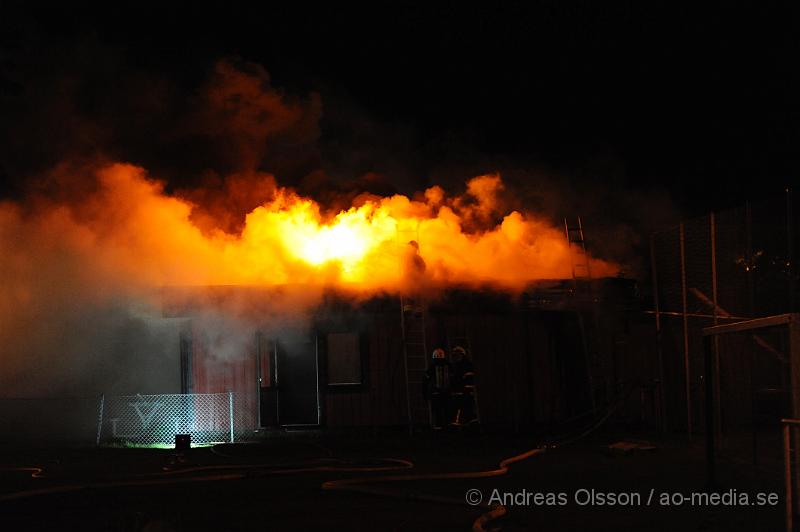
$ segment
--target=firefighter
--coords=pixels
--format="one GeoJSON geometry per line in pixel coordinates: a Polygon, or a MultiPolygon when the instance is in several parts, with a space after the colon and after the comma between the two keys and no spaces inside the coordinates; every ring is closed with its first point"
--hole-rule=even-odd
{"type": "Polygon", "coordinates": [[[423,385],[423,392],[426,399],[430,401],[432,414],[432,428],[435,430],[440,430],[446,426],[449,420],[448,414],[450,399],[450,384],[451,368],[444,349],[438,348],[433,351],[431,363],[427,369],[423,385]]]}
{"type": "Polygon", "coordinates": [[[454,412],[452,425],[459,427],[477,422],[476,411],[475,374],[473,365],[464,348],[456,345],[451,351],[451,377],[450,381],[452,392],[452,408],[454,412]]]}
{"type": "Polygon", "coordinates": [[[419,281],[424,276],[426,269],[426,264],[420,253],[418,241],[412,240],[408,242],[405,254],[405,260],[404,269],[407,276],[412,278],[413,281],[419,281]]]}
{"type": "Polygon", "coordinates": [[[425,280],[426,264],[420,253],[418,241],[410,240],[405,249],[403,267],[403,290],[405,297],[403,308],[403,312],[412,313],[417,317],[422,314],[422,296],[425,291],[425,280]]]}

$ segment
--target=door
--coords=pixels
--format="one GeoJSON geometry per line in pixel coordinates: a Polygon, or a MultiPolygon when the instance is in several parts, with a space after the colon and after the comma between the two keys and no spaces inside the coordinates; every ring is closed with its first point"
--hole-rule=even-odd
{"type": "Polygon", "coordinates": [[[275,342],[260,332],[256,332],[257,354],[256,358],[257,378],[257,389],[259,398],[258,405],[257,419],[259,427],[279,427],[278,408],[278,399],[276,377],[276,355],[275,342]]]}
{"type": "Polygon", "coordinates": [[[320,411],[318,377],[318,363],[317,342],[316,335],[309,338],[297,339],[279,339],[276,343],[276,363],[275,380],[277,388],[278,418],[280,425],[284,426],[303,425],[320,425],[320,411]]]}

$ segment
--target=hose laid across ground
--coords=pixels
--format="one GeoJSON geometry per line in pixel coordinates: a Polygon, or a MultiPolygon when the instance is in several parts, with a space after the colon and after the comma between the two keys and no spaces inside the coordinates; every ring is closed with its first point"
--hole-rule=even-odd
{"type": "MultiPolygon", "coordinates": [[[[395,459],[380,459],[375,461],[388,462],[391,465],[359,467],[355,465],[343,465],[337,466],[329,465],[275,469],[269,469],[275,465],[265,464],[240,464],[201,466],[155,473],[150,476],[163,478],[121,480],[63,485],[46,488],[27,490],[5,494],[0,494],[0,501],[8,501],[40,496],[73,492],[86,489],[124,487],[133,487],[227,480],[234,480],[263,475],[275,475],[317,472],[381,472],[402,470],[413,468],[413,463],[405,460],[395,459]],[[262,470],[255,474],[249,474],[241,472],[201,476],[193,476],[181,477],[177,474],[213,470],[221,470],[240,471],[246,469],[262,470]]],[[[12,470],[41,472],[41,468],[15,468],[12,470]]],[[[34,473],[33,477],[39,477],[34,473]]]]}
{"type": "Polygon", "coordinates": [[[363,477],[328,481],[322,484],[322,490],[343,490],[354,491],[350,488],[360,484],[403,481],[454,479],[486,478],[504,475],[508,472],[508,466],[516,462],[521,461],[540,453],[545,450],[542,448],[534,448],[520,454],[501,461],[498,468],[490,470],[470,472],[436,473],[408,475],[394,475],[379,477],[363,477]]]}
{"type": "MultiPolygon", "coordinates": [[[[492,470],[472,472],[439,473],[412,475],[394,475],[379,477],[366,477],[329,481],[322,484],[322,490],[343,490],[377,495],[461,505],[469,504],[463,500],[445,497],[412,495],[401,495],[394,492],[363,486],[369,484],[387,482],[424,480],[482,478],[494,477],[504,475],[508,472],[510,465],[542,453],[547,448],[556,448],[565,446],[575,442],[589,435],[605,423],[624,403],[634,388],[625,393],[607,411],[603,416],[582,432],[558,443],[532,449],[520,454],[501,461],[498,468],[492,470]]],[[[473,522],[473,532],[480,532],[485,530],[484,525],[507,514],[507,509],[502,505],[489,506],[486,502],[477,506],[491,509],[473,522]]]]}
{"type": "MultiPolygon", "coordinates": [[[[153,478],[74,484],[22,491],[0,495],[0,501],[10,501],[39,496],[68,493],[87,489],[165,485],[193,482],[236,480],[259,475],[272,475],[317,472],[382,472],[412,469],[415,465],[410,461],[398,459],[376,459],[388,465],[364,467],[333,459],[316,459],[317,462],[337,462],[330,465],[317,465],[309,467],[285,467],[290,464],[224,464],[192,467],[165,471],[144,476],[159,477],[153,478]],[[234,473],[199,476],[178,476],[182,474],[220,470],[239,471],[234,473]],[[240,470],[259,470],[255,475],[244,473],[240,470]]],[[[405,481],[479,478],[488,478],[506,474],[510,465],[541,453],[544,449],[536,448],[501,461],[498,468],[484,471],[403,475],[389,475],[378,477],[364,477],[327,481],[321,487],[325,490],[339,490],[451,504],[466,505],[464,500],[455,498],[421,495],[411,496],[401,496],[394,492],[366,486],[364,484],[405,481]]],[[[497,507],[478,518],[473,525],[473,530],[483,530],[482,525],[505,514],[505,507],[497,507]]],[[[33,477],[38,478],[42,475],[42,468],[11,468],[7,470],[31,472],[33,477]]],[[[490,507],[484,503],[482,507],[490,507]]]]}
{"type": "MultiPolygon", "coordinates": [[[[333,458],[314,459],[315,462],[335,462],[341,465],[320,465],[308,467],[285,467],[292,464],[224,464],[174,469],[143,476],[168,477],[145,480],[112,481],[58,486],[33,490],[28,490],[0,495],[0,501],[16,500],[30,497],[71,492],[92,488],[129,487],[176,484],[181,483],[244,479],[251,475],[240,473],[183,477],[177,475],[212,470],[262,470],[257,474],[270,475],[317,472],[381,472],[411,469],[415,465],[410,461],[390,458],[377,460],[392,465],[380,466],[358,467],[333,458]],[[278,466],[282,469],[270,469],[278,466]]],[[[500,461],[499,468],[481,471],[403,475],[388,475],[377,477],[363,477],[326,481],[321,486],[324,491],[346,491],[408,499],[423,500],[440,503],[466,505],[465,500],[446,497],[423,495],[406,495],[365,485],[379,483],[428,480],[490,478],[507,474],[511,465],[542,453],[546,447],[538,447],[500,461]]],[[[490,507],[486,502],[476,506],[491,509],[473,522],[473,531],[482,532],[486,524],[506,514],[508,509],[501,505],[490,507]]],[[[585,437],[605,423],[624,401],[620,400],[608,410],[606,414],[586,430],[578,435],[551,447],[561,447],[585,437]]],[[[41,478],[43,470],[37,467],[0,469],[8,471],[30,471],[33,478],[41,478]]]]}
{"type": "Polygon", "coordinates": [[[364,486],[366,484],[407,481],[454,479],[470,479],[495,477],[507,474],[511,465],[544,452],[545,448],[534,448],[501,461],[498,468],[490,470],[467,472],[439,473],[407,475],[392,475],[380,477],[365,477],[328,481],[322,484],[322,490],[338,490],[418,500],[425,500],[433,502],[484,507],[491,510],[480,516],[473,524],[473,531],[478,532],[485,530],[483,525],[506,514],[505,506],[490,506],[486,503],[475,505],[470,505],[463,499],[436,496],[416,495],[410,496],[364,486]]]}
{"type": "Polygon", "coordinates": [[[266,474],[287,474],[305,472],[381,472],[408,469],[415,467],[412,462],[393,458],[382,458],[374,461],[385,462],[395,465],[379,466],[357,466],[352,463],[337,459],[317,459],[305,461],[300,463],[278,464],[222,464],[169,469],[160,472],[138,475],[142,477],[151,477],[182,474],[202,471],[219,470],[236,470],[251,469],[262,470],[266,474]],[[307,466],[315,462],[331,462],[343,465],[329,465],[307,466]]]}
{"type": "Polygon", "coordinates": [[[17,471],[26,472],[31,472],[31,478],[41,478],[43,474],[43,469],[38,467],[0,467],[0,472],[4,472],[9,471],[13,472],[17,471]]]}

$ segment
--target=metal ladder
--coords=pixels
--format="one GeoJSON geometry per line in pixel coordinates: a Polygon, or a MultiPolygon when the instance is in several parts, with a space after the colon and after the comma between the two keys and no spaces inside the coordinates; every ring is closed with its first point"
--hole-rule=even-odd
{"type": "MultiPolygon", "coordinates": [[[[597,310],[594,306],[594,299],[593,288],[589,282],[582,287],[578,284],[577,280],[590,281],[591,277],[589,263],[581,217],[577,216],[577,226],[570,226],[566,218],[564,220],[566,237],[568,244],[571,264],[572,276],[576,293],[580,292],[591,297],[592,305],[592,313],[595,332],[599,329],[597,317],[597,310]]],[[[594,363],[587,340],[587,333],[583,317],[578,310],[576,315],[581,338],[582,348],[586,370],[586,378],[589,394],[592,416],[596,415],[595,386],[594,372],[592,370],[594,363]]]]}
{"type": "Polygon", "coordinates": [[[425,317],[425,311],[422,302],[401,296],[400,300],[401,322],[403,341],[407,406],[409,433],[413,434],[415,426],[428,425],[432,422],[430,407],[423,395],[423,384],[427,369],[428,351],[426,338],[425,317]]]}
{"type": "MultiPolygon", "coordinates": [[[[414,298],[401,294],[400,299],[400,321],[402,337],[406,392],[407,414],[409,433],[413,435],[416,426],[431,424],[431,413],[430,406],[423,395],[423,385],[426,374],[429,354],[427,344],[425,320],[425,304],[423,300],[414,298]]],[[[419,243],[419,221],[413,227],[404,229],[399,226],[396,231],[396,239],[399,249],[406,247],[411,239],[419,243]]]]}
{"type": "Polygon", "coordinates": [[[591,279],[588,256],[586,250],[585,241],[581,218],[577,216],[577,226],[570,226],[566,218],[564,220],[565,228],[565,232],[569,249],[571,265],[572,276],[574,280],[581,279],[591,279]]]}

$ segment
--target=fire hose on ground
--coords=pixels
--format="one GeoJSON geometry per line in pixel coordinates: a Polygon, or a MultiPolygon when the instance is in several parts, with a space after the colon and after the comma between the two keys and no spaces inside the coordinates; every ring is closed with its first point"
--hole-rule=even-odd
{"type": "MultiPolygon", "coordinates": [[[[384,458],[368,461],[372,464],[381,463],[386,465],[358,466],[354,463],[332,458],[323,458],[285,464],[223,464],[177,468],[143,475],[133,479],[64,485],[16,492],[0,495],[0,501],[10,501],[32,497],[66,493],[89,489],[135,487],[165,485],[193,482],[205,482],[229,480],[239,480],[258,476],[321,472],[386,472],[412,469],[415,465],[411,461],[393,458],[384,458]],[[183,477],[183,474],[218,470],[237,471],[233,473],[183,477]],[[309,466],[310,461],[321,464],[309,466]],[[241,471],[255,471],[248,473],[241,471]]],[[[471,479],[498,477],[507,474],[510,466],[542,453],[548,448],[558,448],[572,443],[587,436],[606,422],[623,403],[629,393],[609,408],[606,414],[587,429],[577,435],[554,444],[536,447],[501,461],[498,467],[490,470],[461,472],[390,475],[374,477],[361,477],[326,481],[320,487],[326,491],[347,491],[366,494],[450,504],[465,505],[465,501],[461,499],[419,494],[409,495],[368,485],[374,484],[428,480],[471,479]]],[[[483,531],[489,522],[506,515],[507,509],[501,505],[492,506],[483,503],[477,506],[490,509],[473,522],[473,531],[483,531]]],[[[0,471],[12,471],[31,472],[31,478],[45,478],[42,467],[13,467],[0,469],[0,471]]]]}
{"type": "MultiPolygon", "coordinates": [[[[419,500],[425,500],[433,502],[464,505],[465,501],[461,499],[423,495],[418,495],[411,497],[364,486],[366,484],[406,481],[457,479],[471,479],[497,477],[508,473],[510,465],[541,453],[546,449],[538,447],[501,461],[498,468],[484,471],[440,473],[409,475],[395,475],[379,477],[367,477],[329,481],[322,484],[322,490],[344,490],[354,492],[419,500]]],[[[492,507],[485,503],[478,505],[491,510],[480,516],[473,524],[473,531],[483,531],[485,524],[506,514],[507,510],[503,505],[492,507]]]]}
{"type": "MultiPolygon", "coordinates": [[[[236,480],[259,476],[319,472],[386,472],[414,468],[413,463],[405,460],[388,458],[372,461],[386,463],[390,465],[361,467],[347,464],[342,461],[330,459],[314,460],[328,462],[338,462],[345,465],[319,465],[308,467],[308,460],[297,467],[286,467],[287,464],[270,464],[223,464],[170,469],[160,472],[140,475],[132,479],[70,484],[30,490],[26,490],[0,495],[0,501],[9,501],[38,496],[67,493],[88,489],[165,485],[192,482],[202,482],[224,480],[236,480]],[[237,471],[233,473],[198,476],[179,477],[184,474],[218,470],[237,471]],[[252,474],[240,472],[244,470],[258,470],[252,474]]],[[[3,471],[32,472],[31,478],[46,478],[41,468],[25,467],[27,468],[8,468],[3,471]]]]}
{"type": "MultiPolygon", "coordinates": [[[[461,499],[423,495],[410,496],[366,486],[374,483],[425,480],[464,479],[490,478],[507,474],[511,465],[542,453],[548,448],[552,449],[562,447],[576,442],[592,433],[605,423],[624,403],[637,386],[633,386],[614,403],[603,416],[581,432],[575,435],[550,444],[534,448],[501,461],[497,469],[483,471],[423,474],[415,475],[395,475],[379,477],[364,477],[329,481],[322,484],[322,490],[343,490],[361,493],[451,504],[464,505],[465,501],[461,499]]],[[[479,532],[484,531],[486,524],[507,514],[507,508],[502,505],[491,506],[483,502],[479,507],[489,508],[489,511],[483,514],[473,522],[473,532],[479,532]]]]}
{"type": "MultiPolygon", "coordinates": [[[[143,475],[136,479],[74,484],[22,491],[0,495],[0,501],[10,501],[39,496],[61,494],[90,489],[117,488],[168,485],[192,482],[204,482],[228,480],[238,480],[261,475],[278,475],[317,472],[384,472],[406,470],[415,467],[411,461],[392,458],[384,458],[372,461],[388,464],[381,466],[354,466],[335,459],[318,459],[326,465],[287,467],[285,463],[278,468],[268,464],[222,464],[174,469],[143,475]],[[183,477],[178,475],[217,470],[238,471],[234,473],[183,477]],[[254,475],[249,475],[241,470],[260,470],[254,475]]],[[[330,491],[340,490],[391,497],[461,505],[466,504],[460,499],[424,495],[404,496],[391,491],[366,486],[366,484],[406,481],[486,478],[507,474],[510,465],[544,452],[544,448],[535,448],[503,460],[496,469],[482,471],[401,475],[390,475],[378,477],[362,477],[327,481],[322,484],[322,489],[330,491]]],[[[502,506],[494,508],[483,503],[484,508],[490,508],[489,512],[480,516],[473,525],[473,530],[483,530],[483,525],[491,520],[505,515],[506,511],[502,506]]],[[[42,468],[8,468],[4,471],[32,472],[32,478],[43,478],[42,468]]]]}

